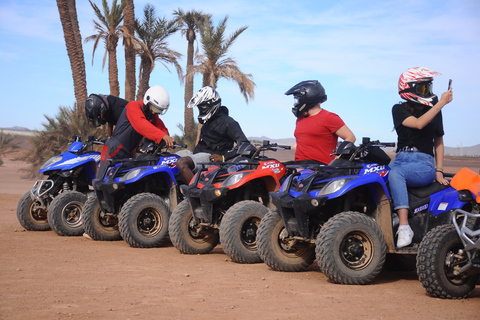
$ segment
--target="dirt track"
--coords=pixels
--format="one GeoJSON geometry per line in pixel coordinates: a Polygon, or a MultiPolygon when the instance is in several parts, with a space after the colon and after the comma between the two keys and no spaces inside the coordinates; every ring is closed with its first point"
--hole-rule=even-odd
{"type": "MultiPolygon", "coordinates": [[[[154,249],[134,249],[123,241],[113,242],[96,242],[83,237],[59,237],[53,231],[41,232],[24,231],[16,219],[16,205],[21,196],[31,188],[33,181],[22,180],[17,170],[24,165],[7,160],[0,170],[0,319],[248,319],[477,319],[480,312],[480,285],[476,288],[469,299],[457,301],[443,300],[429,297],[414,273],[383,271],[370,286],[345,286],[330,283],[314,263],[306,273],[284,273],[272,271],[264,264],[242,265],[231,262],[219,246],[209,255],[182,255],[171,245],[154,249]]],[[[449,163],[450,172],[458,171],[464,164],[449,163]]],[[[480,162],[465,164],[477,173],[480,162]]]]}

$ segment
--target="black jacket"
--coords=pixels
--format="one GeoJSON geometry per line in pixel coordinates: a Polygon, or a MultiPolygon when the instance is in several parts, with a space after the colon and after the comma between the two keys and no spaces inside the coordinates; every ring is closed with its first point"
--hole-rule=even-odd
{"type": "Polygon", "coordinates": [[[128,101],[118,97],[111,95],[107,95],[106,98],[108,102],[109,106],[109,111],[106,116],[106,120],[107,122],[113,124],[111,125],[116,125],[125,107],[128,103],[128,101]]]}
{"type": "Polygon", "coordinates": [[[217,112],[204,124],[201,130],[199,142],[194,149],[194,153],[204,152],[212,154],[217,154],[225,156],[226,160],[230,158],[230,154],[226,154],[234,148],[234,143],[248,141],[239,124],[234,119],[229,116],[227,107],[221,106],[217,112]]]}

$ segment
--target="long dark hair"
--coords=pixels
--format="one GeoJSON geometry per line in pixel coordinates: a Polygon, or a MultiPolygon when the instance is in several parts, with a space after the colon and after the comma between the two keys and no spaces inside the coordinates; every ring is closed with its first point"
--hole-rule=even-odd
{"type": "Polygon", "coordinates": [[[418,117],[419,115],[419,111],[424,109],[422,108],[417,108],[420,106],[425,107],[425,105],[408,100],[408,101],[403,102],[401,103],[403,107],[407,109],[413,116],[418,117]]]}

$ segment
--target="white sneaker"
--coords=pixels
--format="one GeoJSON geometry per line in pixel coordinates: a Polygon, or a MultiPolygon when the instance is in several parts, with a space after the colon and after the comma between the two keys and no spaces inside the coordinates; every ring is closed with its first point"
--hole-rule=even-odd
{"type": "Polygon", "coordinates": [[[399,227],[396,234],[397,234],[397,248],[401,248],[409,245],[410,244],[411,244],[414,234],[413,230],[410,227],[406,228],[401,228],[399,227]]]}

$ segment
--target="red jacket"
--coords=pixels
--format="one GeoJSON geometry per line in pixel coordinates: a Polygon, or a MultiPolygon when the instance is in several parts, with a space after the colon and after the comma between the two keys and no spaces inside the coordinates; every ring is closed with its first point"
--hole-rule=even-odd
{"type": "Polygon", "coordinates": [[[108,151],[102,152],[102,160],[103,162],[108,154],[108,158],[126,158],[131,157],[138,146],[142,138],[144,137],[154,141],[160,143],[164,136],[169,134],[168,130],[161,119],[155,114],[149,118],[145,117],[143,101],[133,101],[127,104],[119,119],[111,137],[109,138],[105,144],[108,148],[108,151]]]}

